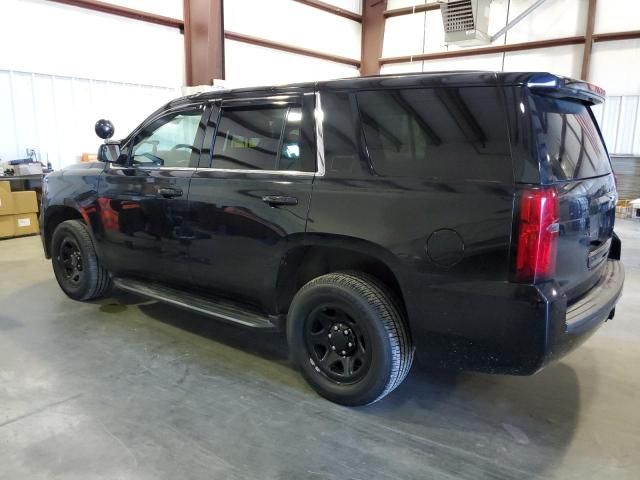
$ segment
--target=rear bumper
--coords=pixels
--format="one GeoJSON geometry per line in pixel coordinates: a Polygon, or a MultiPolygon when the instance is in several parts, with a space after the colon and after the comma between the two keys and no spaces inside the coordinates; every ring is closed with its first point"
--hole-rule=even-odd
{"type": "Polygon", "coordinates": [[[611,316],[622,291],[624,280],[624,269],[620,260],[608,259],[600,281],[584,296],[568,306],[566,296],[558,293],[557,285],[552,282],[541,285],[522,285],[506,282],[477,282],[465,284],[450,284],[435,286],[420,295],[415,304],[409,303],[410,323],[419,362],[424,365],[458,369],[467,369],[492,373],[523,375],[532,374],[576,348],[598,329],[611,316]],[[411,312],[412,304],[420,308],[411,312]]]}
{"type": "Polygon", "coordinates": [[[543,365],[568,353],[580,345],[596,331],[604,322],[613,317],[615,306],[622,293],[625,275],[624,268],[621,261],[608,259],[600,281],[587,294],[569,306],[565,307],[565,301],[560,300],[559,310],[552,304],[550,310],[548,342],[543,365]]]}

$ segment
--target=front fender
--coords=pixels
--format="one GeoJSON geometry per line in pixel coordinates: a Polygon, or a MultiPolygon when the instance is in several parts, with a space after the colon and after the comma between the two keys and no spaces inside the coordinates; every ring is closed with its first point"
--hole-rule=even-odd
{"type": "Polygon", "coordinates": [[[97,195],[101,171],[94,166],[90,166],[83,168],[74,165],[75,168],[58,171],[45,176],[40,217],[40,230],[46,257],[50,259],[50,240],[56,226],[63,221],[76,218],[82,219],[87,226],[97,251],[98,246],[95,240],[96,233],[100,228],[100,220],[97,205],[97,195]]]}

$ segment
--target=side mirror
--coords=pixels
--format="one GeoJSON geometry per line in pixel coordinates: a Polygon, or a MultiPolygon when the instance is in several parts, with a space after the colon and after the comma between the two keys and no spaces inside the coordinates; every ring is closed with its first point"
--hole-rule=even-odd
{"type": "Polygon", "coordinates": [[[95,132],[97,135],[99,137],[106,140],[112,137],[115,131],[113,124],[109,120],[101,119],[96,122],[95,127],[95,132]]]}
{"type": "Polygon", "coordinates": [[[100,145],[97,157],[98,160],[104,162],[111,162],[118,163],[121,157],[120,144],[119,142],[108,142],[100,145]]]}

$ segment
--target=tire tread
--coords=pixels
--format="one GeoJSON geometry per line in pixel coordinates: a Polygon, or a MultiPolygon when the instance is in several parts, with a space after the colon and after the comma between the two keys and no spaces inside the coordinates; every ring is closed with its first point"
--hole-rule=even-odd
{"type": "Polygon", "coordinates": [[[86,225],[81,220],[66,220],[56,227],[56,231],[61,228],[65,228],[69,229],[78,241],[81,248],[89,257],[84,262],[89,278],[89,285],[86,291],[81,294],[77,299],[83,301],[104,297],[112,288],[112,280],[110,274],[101,264],[96,254],[94,244],[86,225]]]}
{"type": "Polygon", "coordinates": [[[400,385],[409,372],[413,363],[414,349],[408,328],[398,300],[391,290],[375,277],[362,272],[349,270],[330,273],[317,277],[302,287],[301,291],[310,288],[324,284],[339,285],[355,292],[367,301],[377,311],[387,333],[391,348],[391,368],[389,377],[385,387],[379,395],[365,404],[372,404],[382,399],[400,385]]]}

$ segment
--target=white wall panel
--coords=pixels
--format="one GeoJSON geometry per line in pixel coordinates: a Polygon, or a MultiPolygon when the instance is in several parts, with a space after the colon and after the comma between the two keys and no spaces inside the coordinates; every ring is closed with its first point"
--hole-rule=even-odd
{"type": "Polygon", "coordinates": [[[636,98],[636,112],[633,127],[633,132],[632,153],[635,155],[640,156],[640,96],[636,98]]]}
{"type": "Polygon", "coordinates": [[[595,32],[599,33],[634,30],[640,30],[640,1],[636,0],[607,0],[598,2],[597,11],[595,22],[595,32]]]}
{"type": "Polygon", "coordinates": [[[394,9],[407,7],[426,3],[426,0],[387,0],[387,9],[394,9]]]}
{"type": "Polygon", "coordinates": [[[11,79],[9,73],[0,71],[0,133],[0,158],[6,158],[10,157],[15,158],[19,150],[18,134],[16,130],[16,124],[13,101],[13,92],[11,86],[11,79]]]}
{"type": "Polygon", "coordinates": [[[406,15],[388,18],[385,22],[385,27],[382,57],[390,57],[423,53],[423,46],[425,31],[425,12],[416,14],[406,15]]]}
{"type": "Polygon", "coordinates": [[[590,73],[590,81],[600,86],[606,90],[608,95],[640,95],[640,40],[626,40],[613,42],[598,42],[593,45],[590,73]]]}
{"type": "Polygon", "coordinates": [[[78,161],[84,152],[95,153],[101,141],[93,131],[95,121],[99,118],[109,118],[114,122],[116,129],[115,138],[124,137],[153,111],[169,100],[179,95],[179,90],[167,88],[19,72],[0,70],[0,127],[0,159],[8,160],[24,157],[26,148],[36,148],[43,162],[50,161],[55,169],[78,161]]]}
{"type": "Polygon", "coordinates": [[[640,156],[640,96],[608,96],[604,104],[601,104],[591,107],[604,135],[610,154],[615,155],[629,155],[640,156]]]}
{"type": "Polygon", "coordinates": [[[603,104],[600,104],[592,106],[592,112],[593,112],[597,122],[600,126],[602,126],[603,116],[603,104]]]}
{"type": "MultiPolygon", "coordinates": [[[[15,132],[16,134],[15,143],[22,154],[26,148],[31,147],[39,141],[39,135],[37,129],[36,116],[37,115],[34,103],[33,92],[31,81],[33,77],[29,74],[24,74],[9,72],[9,78],[11,87],[15,132]]],[[[56,120],[51,118],[52,122],[56,120]]]]}
{"type": "Polygon", "coordinates": [[[616,143],[610,147],[613,152],[618,153],[634,153],[635,128],[637,123],[638,111],[638,97],[630,96],[621,97],[621,102],[619,115],[619,119],[617,123],[617,128],[616,143]]]}
{"type": "MultiPolygon", "coordinates": [[[[28,116],[33,118],[34,124],[32,128],[18,127],[26,137],[21,143],[21,148],[19,153],[23,153],[26,148],[32,147],[45,155],[40,157],[45,160],[48,155],[52,163],[58,159],[51,156],[65,156],[61,151],[62,146],[69,148],[67,131],[71,130],[70,125],[64,125],[63,121],[72,118],[73,106],[68,95],[61,94],[59,98],[55,98],[55,94],[60,94],[60,88],[55,87],[56,81],[55,77],[15,72],[13,73],[14,87],[31,88],[32,96],[21,96],[15,100],[16,106],[28,116]],[[33,104],[33,111],[29,112],[27,104],[33,104]],[[59,112],[55,105],[59,106],[59,112]]],[[[71,144],[75,143],[71,139],[71,144]]]]}
{"type": "Polygon", "coordinates": [[[397,74],[417,72],[421,72],[423,67],[423,62],[412,62],[408,63],[404,63],[386,64],[381,66],[381,74],[397,74]]]}
{"type": "Polygon", "coordinates": [[[502,54],[490,54],[488,55],[481,55],[466,57],[457,57],[445,59],[433,60],[424,61],[424,71],[427,72],[461,70],[489,70],[491,71],[500,70],[502,65],[502,54]]]}
{"type": "Polygon", "coordinates": [[[444,29],[442,16],[439,10],[425,12],[425,30],[423,51],[426,53],[432,53],[442,51],[447,49],[444,39],[444,29]]]}
{"type": "Polygon", "coordinates": [[[446,59],[430,60],[419,62],[391,64],[383,65],[381,69],[381,73],[386,74],[396,74],[412,72],[434,72],[460,70],[500,70],[502,62],[502,54],[491,54],[489,55],[481,55],[469,57],[450,58],[446,59]]]}
{"type": "MultiPolygon", "coordinates": [[[[488,32],[490,35],[494,34],[507,24],[507,17],[508,13],[511,13],[509,4],[512,0],[492,0],[490,7],[490,14],[488,32]]],[[[503,34],[492,43],[497,45],[505,43],[505,37],[503,34]]],[[[512,14],[509,18],[513,18],[512,14]]]]}
{"type": "Polygon", "coordinates": [[[415,5],[430,3],[437,3],[438,0],[387,0],[387,9],[395,9],[414,6],[415,5]]]}
{"type": "Polygon", "coordinates": [[[358,68],[352,66],[306,56],[299,55],[272,49],[230,40],[225,40],[225,57],[226,85],[230,87],[279,84],[359,76],[358,68]]]}
{"type": "Polygon", "coordinates": [[[357,22],[305,5],[287,0],[225,0],[224,5],[225,29],[260,38],[350,58],[359,59],[361,51],[361,24],[357,22]]]}
{"type": "MultiPolygon", "coordinates": [[[[507,32],[507,43],[517,43],[556,38],[584,35],[586,22],[587,4],[586,0],[552,0],[544,3],[507,32]]],[[[532,0],[512,0],[509,9],[509,20],[513,19],[531,5],[532,0]]],[[[492,2],[491,16],[494,14],[494,6],[492,2]]],[[[495,34],[495,29],[490,32],[495,34]]]]}
{"type": "Polygon", "coordinates": [[[601,129],[610,153],[615,153],[614,148],[616,144],[616,140],[619,122],[621,101],[621,97],[609,97],[603,107],[602,114],[601,129]]]}
{"type": "Polygon", "coordinates": [[[505,53],[504,71],[544,71],[575,78],[579,77],[582,61],[583,45],[572,45],[549,48],[505,53]]]}
{"type": "Polygon", "coordinates": [[[183,37],[177,29],[60,4],[43,0],[1,0],[0,5],[0,46],[0,69],[14,70],[72,77],[90,78],[120,82],[172,87],[182,86],[184,75],[184,46],[183,37]]]}
{"type": "Polygon", "coordinates": [[[103,2],[126,7],[168,17],[174,18],[183,19],[183,0],[100,0],[103,2]]]}

